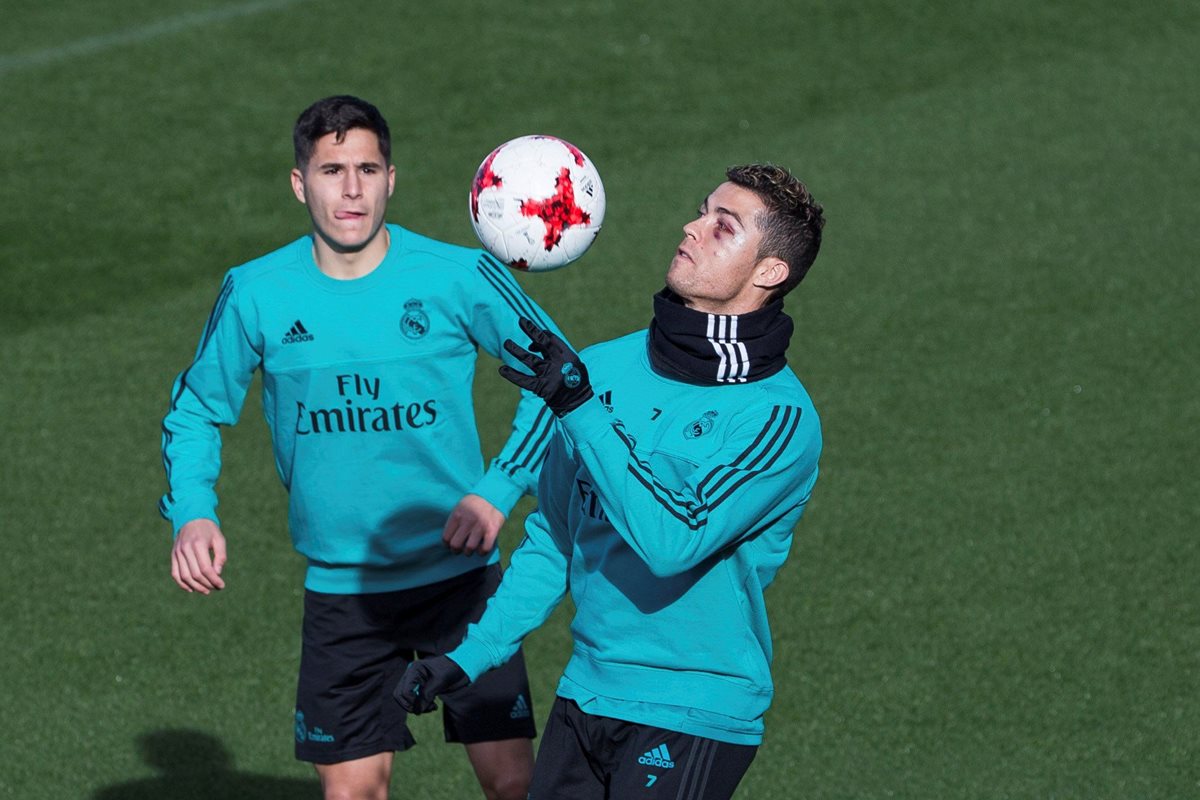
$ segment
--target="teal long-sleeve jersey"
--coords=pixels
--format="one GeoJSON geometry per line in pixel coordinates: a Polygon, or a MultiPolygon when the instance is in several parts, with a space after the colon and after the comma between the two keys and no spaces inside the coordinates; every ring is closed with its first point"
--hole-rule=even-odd
{"type": "Polygon", "coordinates": [[[220,468],[220,426],[236,423],[255,370],[263,372],[262,408],[272,437],[276,468],[289,496],[289,526],[295,548],[309,560],[305,584],[311,590],[334,593],[379,592],[430,584],[497,560],[495,549],[489,556],[452,554],[440,540],[448,515],[465,493],[477,493],[507,515],[522,493],[533,492],[551,429],[551,415],[534,395],[522,394],[506,444],[485,472],[471,397],[478,347],[515,364],[501,346],[504,339],[521,337],[518,320],[523,316],[553,324],[501,265],[482,251],[446,244],[389,224],[390,246],[384,261],[372,272],[355,280],[336,280],[322,273],[313,259],[310,235],[227,272],[191,365],[177,377],[163,426],[162,448],[169,488],[159,508],[175,529],[196,518],[217,520],[215,486],[220,468]]]}
{"type": "Polygon", "coordinates": [[[820,424],[809,396],[789,367],[757,381],[701,386],[665,377],[651,368],[646,330],[587,349],[581,355],[598,395],[559,421],[541,477],[538,508],[527,521],[526,534],[483,618],[450,655],[472,678],[508,659],[524,636],[543,622],[568,589],[577,608],[571,627],[575,645],[557,691],[591,713],[740,744],[756,744],[762,739],[764,714],[772,698],[772,645],[763,593],[788,555],[794,530],[814,487],[821,444],[820,424]]]}

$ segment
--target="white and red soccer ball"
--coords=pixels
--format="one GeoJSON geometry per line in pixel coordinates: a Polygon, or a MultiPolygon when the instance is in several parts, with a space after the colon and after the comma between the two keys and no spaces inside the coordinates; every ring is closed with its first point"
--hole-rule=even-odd
{"type": "Polygon", "coordinates": [[[605,192],[597,169],[581,150],[568,142],[552,136],[531,135],[517,138],[500,145],[485,158],[475,176],[470,193],[470,213],[472,225],[482,245],[502,262],[516,269],[535,272],[557,269],[579,258],[590,246],[601,228],[605,211],[605,192]]]}

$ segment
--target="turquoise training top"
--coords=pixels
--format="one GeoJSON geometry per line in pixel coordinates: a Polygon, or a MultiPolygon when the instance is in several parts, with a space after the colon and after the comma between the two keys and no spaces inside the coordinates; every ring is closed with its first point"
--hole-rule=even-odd
{"type": "Polygon", "coordinates": [[[440,242],[389,224],[390,248],[382,264],[357,280],[334,280],[316,267],[310,235],[228,272],[191,364],[177,377],[163,426],[162,448],[169,486],[159,508],[176,530],[197,517],[217,521],[215,485],[220,468],[220,426],[237,422],[255,369],[263,373],[262,408],[271,433],[277,471],[289,495],[289,524],[294,545],[309,561],[305,585],[311,590],[333,593],[379,592],[429,584],[498,560],[496,549],[488,556],[453,554],[440,539],[449,513],[466,492],[479,494],[507,515],[522,493],[533,492],[551,429],[551,415],[534,395],[522,395],[507,442],[485,472],[471,394],[478,347],[515,365],[501,345],[505,338],[523,339],[517,320],[523,315],[551,325],[549,318],[521,289],[507,269],[483,252],[440,242]]]}
{"type": "Polygon", "coordinates": [[[653,368],[648,353],[649,332],[641,331],[585,350],[582,354],[597,396],[560,420],[541,477],[538,509],[527,519],[526,534],[483,618],[449,656],[473,678],[511,657],[521,639],[545,620],[569,588],[577,612],[571,624],[574,649],[557,691],[587,712],[743,745],[761,742],[764,714],[774,694],[770,671],[772,647],[763,593],[788,555],[793,533],[814,486],[821,443],[819,420],[808,395],[779,352],[772,374],[756,379],[739,341],[707,339],[720,353],[719,378],[702,385],[668,377],[653,368]]]}

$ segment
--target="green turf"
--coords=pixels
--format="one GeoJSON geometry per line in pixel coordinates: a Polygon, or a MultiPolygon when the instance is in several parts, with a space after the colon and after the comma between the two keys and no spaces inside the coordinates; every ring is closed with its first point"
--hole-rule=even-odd
{"type": "MultiPolygon", "coordinates": [[[[1200,168],[1200,10],[1193,2],[855,2],[480,3],[163,2],[67,1],[6,7],[0,33],[0,85],[7,137],[0,154],[0,528],[4,647],[0,647],[0,796],[31,800],[319,796],[308,767],[292,760],[290,735],[302,564],[288,544],[283,503],[255,397],[226,439],[221,509],[231,548],[227,592],[208,599],[182,594],[168,579],[169,531],[153,510],[162,486],[158,432],[172,378],[188,361],[224,270],[294,237],[308,220],[288,189],[290,123],[311,99],[345,91],[373,99],[391,119],[399,180],[391,218],[447,240],[470,243],[465,194],[476,165],[499,142],[530,131],[560,134],[584,148],[601,169],[609,197],[604,235],[575,268],[521,280],[579,344],[641,327],[683,224],[729,163],[772,159],[800,172],[827,209],[826,249],[788,306],[798,322],[790,358],[823,415],[826,444],[821,477],[790,561],[771,593],[778,691],[763,746],[739,798],[1180,798],[1200,796],[1200,510],[1188,494],[1200,467],[1200,354],[1195,190],[1200,168]]],[[[427,717],[415,723],[421,746],[398,760],[394,797],[477,797],[467,763],[427,717]]],[[[569,647],[564,608],[528,642],[538,716],[544,715],[569,647]]],[[[476,384],[487,452],[496,450],[513,397],[485,359],[476,384]]]]}

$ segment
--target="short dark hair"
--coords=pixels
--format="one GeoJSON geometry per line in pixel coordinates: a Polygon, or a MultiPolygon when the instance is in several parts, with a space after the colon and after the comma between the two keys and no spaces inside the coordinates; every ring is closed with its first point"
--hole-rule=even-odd
{"type": "Polygon", "coordinates": [[[296,166],[302,170],[306,168],[319,139],[331,133],[336,134],[336,142],[342,142],[350,129],[361,128],[371,131],[377,136],[380,150],[386,164],[390,164],[390,132],[385,118],[374,105],[357,97],[346,95],[339,95],[325,98],[314,103],[301,113],[294,127],[293,136],[296,166]]]}
{"type": "Polygon", "coordinates": [[[764,235],[757,257],[777,257],[788,263],[789,276],[772,293],[767,302],[772,302],[783,297],[798,285],[814,262],[820,247],[824,219],[822,206],[816,203],[806,185],[784,168],[770,164],[749,164],[730,167],[726,172],[727,179],[733,184],[753,191],[764,203],[767,212],[757,222],[764,235]]]}

